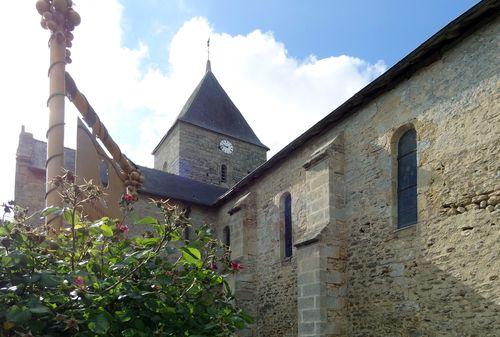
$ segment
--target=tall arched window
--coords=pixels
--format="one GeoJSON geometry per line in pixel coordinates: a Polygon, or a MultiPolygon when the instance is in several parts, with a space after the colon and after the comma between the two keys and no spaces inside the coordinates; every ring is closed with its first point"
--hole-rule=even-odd
{"type": "Polygon", "coordinates": [[[417,142],[415,129],[410,129],[403,134],[399,140],[398,145],[397,170],[397,228],[403,228],[411,225],[417,223],[417,142]]]}
{"type": "Polygon", "coordinates": [[[291,196],[288,192],[284,198],[283,204],[284,220],[284,233],[283,237],[284,241],[284,257],[292,257],[292,221],[291,196]]]}
{"type": "Polygon", "coordinates": [[[221,167],[221,182],[226,182],[227,178],[227,166],[224,164],[222,164],[221,167]]]}
{"type": "Polygon", "coordinates": [[[231,242],[230,234],[230,230],[229,226],[225,226],[223,230],[223,241],[225,245],[229,247],[231,242]]]}

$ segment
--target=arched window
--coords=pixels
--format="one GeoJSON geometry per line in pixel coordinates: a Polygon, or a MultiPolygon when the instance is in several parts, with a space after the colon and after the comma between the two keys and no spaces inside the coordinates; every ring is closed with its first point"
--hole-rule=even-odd
{"type": "Polygon", "coordinates": [[[225,226],[223,230],[223,243],[227,246],[229,247],[231,242],[230,234],[230,230],[229,226],[225,226]]]}
{"type": "Polygon", "coordinates": [[[403,134],[399,140],[398,144],[397,165],[397,228],[403,228],[411,225],[417,223],[417,142],[415,129],[410,129],[403,134]]]}
{"type": "Polygon", "coordinates": [[[226,182],[227,178],[227,166],[224,164],[222,164],[221,167],[221,178],[220,176],[221,182],[226,182]]]}
{"type": "Polygon", "coordinates": [[[291,196],[288,192],[284,197],[283,203],[284,221],[284,231],[283,235],[284,245],[284,257],[292,257],[292,221],[291,196]]]}
{"type": "Polygon", "coordinates": [[[164,162],[163,165],[162,169],[164,170],[162,171],[167,171],[168,166],[167,162],[164,162]]]}

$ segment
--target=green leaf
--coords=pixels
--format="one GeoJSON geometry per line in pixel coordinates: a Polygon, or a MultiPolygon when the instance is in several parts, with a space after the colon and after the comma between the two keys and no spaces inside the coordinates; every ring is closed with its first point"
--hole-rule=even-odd
{"type": "Polygon", "coordinates": [[[123,331],[122,332],[122,336],[125,337],[133,337],[138,336],[139,331],[135,329],[127,329],[123,331]]]}
{"type": "Polygon", "coordinates": [[[42,314],[49,313],[50,311],[50,309],[46,307],[41,304],[33,304],[33,306],[30,305],[29,307],[29,311],[36,314],[42,314]]]}
{"type": "Polygon", "coordinates": [[[5,226],[0,226],[0,236],[7,236],[9,233],[9,231],[7,227],[5,226]]]}
{"type": "Polygon", "coordinates": [[[118,319],[122,322],[127,322],[131,320],[132,318],[132,317],[128,311],[126,310],[122,311],[116,311],[115,314],[118,319]]]}
{"type": "Polygon", "coordinates": [[[201,258],[201,254],[199,250],[193,247],[187,246],[186,246],[179,248],[182,250],[183,254],[183,260],[190,264],[196,265],[197,267],[201,267],[202,263],[201,258]]]}
{"type": "Polygon", "coordinates": [[[19,324],[24,323],[30,320],[32,315],[28,308],[24,307],[20,307],[16,305],[14,305],[7,311],[6,318],[7,321],[19,324]]]}
{"type": "Polygon", "coordinates": [[[158,224],[158,220],[156,218],[150,217],[146,217],[140,220],[135,223],[137,225],[154,225],[158,224]]]}
{"type": "Polygon", "coordinates": [[[24,254],[20,251],[16,250],[7,255],[2,257],[0,261],[0,262],[3,267],[10,268],[16,266],[22,262],[24,258],[24,254]]]}
{"type": "Polygon", "coordinates": [[[110,324],[105,314],[104,313],[100,313],[98,314],[90,317],[89,320],[88,326],[91,331],[98,334],[106,334],[110,327],[110,324]]]}
{"type": "Polygon", "coordinates": [[[50,207],[46,207],[41,213],[41,216],[44,217],[46,217],[52,214],[60,211],[61,209],[59,207],[53,206],[48,206],[50,207]]]}
{"type": "Polygon", "coordinates": [[[245,322],[249,324],[253,324],[254,320],[253,317],[252,317],[244,312],[241,312],[241,316],[245,321],[245,322]]]}
{"type": "Polygon", "coordinates": [[[182,236],[176,231],[172,231],[171,233],[170,231],[170,240],[173,242],[181,241],[182,240],[182,236]]]}
{"type": "Polygon", "coordinates": [[[135,241],[138,245],[145,246],[154,246],[158,244],[160,240],[160,238],[156,237],[152,237],[154,238],[136,238],[135,241]]]}
{"type": "Polygon", "coordinates": [[[40,281],[42,285],[49,288],[53,288],[58,286],[62,283],[62,279],[58,276],[52,274],[46,273],[41,273],[40,276],[40,281]]]}
{"type": "Polygon", "coordinates": [[[105,224],[102,224],[100,227],[102,234],[106,237],[112,237],[113,235],[113,231],[112,227],[105,224]]]}

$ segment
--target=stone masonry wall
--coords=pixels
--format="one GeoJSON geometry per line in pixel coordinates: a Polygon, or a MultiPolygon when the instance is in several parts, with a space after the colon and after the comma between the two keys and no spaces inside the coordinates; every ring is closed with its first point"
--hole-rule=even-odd
{"type": "MultiPolygon", "coordinates": [[[[297,270],[296,251],[294,247],[292,257],[284,259],[282,252],[280,239],[284,224],[281,216],[281,197],[288,191],[292,196],[293,237],[298,236],[303,227],[300,223],[304,224],[305,200],[299,197],[305,193],[305,186],[293,183],[304,179],[305,173],[300,163],[290,161],[283,165],[271,176],[265,177],[245,193],[253,194],[255,199],[254,209],[256,213],[255,223],[251,229],[256,232],[246,239],[251,240],[255,248],[255,276],[256,284],[254,298],[254,304],[256,323],[256,331],[252,336],[279,336],[286,337],[297,336],[298,311],[297,306],[297,270]]],[[[234,219],[239,213],[231,215],[227,214],[242,195],[240,195],[221,207],[218,214],[217,228],[220,232],[225,225],[234,226],[234,219]]],[[[242,251],[240,247],[234,247],[239,243],[232,241],[231,250],[240,251],[240,255],[248,257],[248,252],[242,251]]]]}
{"type": "MultiPolygon", "coordinates": [[[[45,202],[44,198],[45,194],[45,178],[46,180],[45,170],[32,166],[34,140],[32,134],[25,132],[23,126],[19,139],[19,143],[16,156],[15,190],[15,194],[14,196],[16,203],[20,206],[28,209],[29,214],[43,210],[45,207],[45,202]]],[[[31,221],[34,224],[40,224],[39,216],[34,216],[31,221]]]]}
{"type": "Polygon", "coordinates": [[[262,148],[224,135],[219,134],[185,123],[178,123],[180,144],[179,158],[180,164],[179,175],[187,177],[199,181],[211,184],[225,186],[229,187],[233,185],[266,160],[266,150],[262,148]],[[232,154],[227,154],[221,151],[218,147],[221,140],[227,139],[233,144],[234,150],[232,154]],[[221,182],[221,164],[227,165],[227,183],[221,182]]]}
{"type": "MultiPolygon", "coordinates": [[[[17,204],[28,209],[29,213],[37,212],[45,208],[45,203],[44,199],[45,191],[45,180],[46,178],[45,171],[31,168],[22,159],[18,159],[16,163],[15,197],[15,200],[17,204]]],[[[33,223],[36,223],[38,217],[34,217],[33,223]]]]}
{"type": "MultiPolygon", "coordinates": [[[[498,198],[500,192],[499,177],[500,139],[499,68],[498,50],[500,31],[497,19],[466,38],[436,61],[372,102],[328,131],[305,144],[248,188],[221,207],[218,214],[218,227],[228,222],[228,212],[242,195],[250,192],[255,195],[257,216],[255,243],[257,329],[255,336],[265,337],[306,335],[320,336],[297,331],[297,248],[291,261],[282,260],[280,253],[280,217],[279,198],[285,191],[292,194],[293,240],[301,237],[311,225],[308,208],[306,175],[302,166],[316,150],[343,132],[345,143],[345,204],[344,209],[346,250],[340,252],[346,258],[344,269],[345,279],[338,291],[347,292],[344,306],[331,314],[343,313],[344,317],[335,317],[346,324],[342,336],[382,336],[386,337],[443,336],[495,336],[500,330],[500,288],[498,284],[500,265],[499,247],[500,237],[498,198]],[[418,224],[396,231],[395,175],[397,138],[410,127],[414,127],[417,133],[418,197],[418,224]]],[[[334,233],[318,242],[335,240],[334,233]]],[[[335,253],[326,259],[335,264],[335,253]]]]}
{"type": "Polygon", "coordinates": [[[158,170],[162,170],[174,174],[179,174],[179,127],[174,127],[172,131],[168,136],[154,155],[154,168],[158,170]]]}
{"type": "Polygon", "coordinates": [[[500,31],[498,21],[473,34],[440,59],[365,108],[342,125],[346,135],[346,173],[348,225],[350,229],[348,255],[348,315],[350,336],[492,336],[500,330],[500,288],[497,280],[500,268],[499,249],[499,212],[492,208],[497,201],[491,198],[488,210],[478,202],[477,209],[469,203],[499,190],[498,179],[500,151],[500,108],[498,98],[499,79],[498,38],[500,31]],[[396,232],[395,181],[396,146],[398,137],[411,124],[417,131],[418,193],[418,224],[396,232]],[[460,214],[452,215],[456,205],[460,214]]]}

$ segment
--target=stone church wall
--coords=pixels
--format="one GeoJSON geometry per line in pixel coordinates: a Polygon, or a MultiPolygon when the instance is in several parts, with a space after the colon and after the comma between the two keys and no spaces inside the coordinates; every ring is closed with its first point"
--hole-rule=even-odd
{"type": "MultiPolygon", "coordinates": [[[[15,200],[18,205],[28,209],[29,214],[43,210],[45,207],[44,194],[45,196],[45,178],[46,180],[45,170],[41,170],[30,167],[28,163],[22,159],[18,159],[16,163],[15,200]]],[[[38,216],[32,220],[32,223],[39,223],[37,220],[38,216]]]]}
{"type": "MultiPolygon", "coordinates": [[[[23,126],[20,134],[16,158],[15,184],[14,199],[19,206],[28,209],[28,214],[34,214],[30,221],[33,224],[41,224],[40,213],[45,207],[45,185],[46,175],[45,171],[46,151],[46,143],[33,138],[33,134],[25,131],[23,126]]],[[[64,151],[65,159],[65,168],[74,171],[75,163],[75,151],[65,147],[64,151]]]]}
{"type": "MultiPolygon", "coordinates": [[[[500,331],[500,301],[499,272],[500,212],[498,204],[500,189],[498,178],[500,151],[500,106],[498,98],[500,62],[498,56],[500,30],[497,20],[474,33],[434,62],[323,134],[305,144],[246,190],[225,203],[219,210],[218,227],[228,225],[247,236],[232,246],[236,258],[247,259],[255,273],[253,288],[255,302],[245,304],[256,309],[257,319],[254,336],[409,336],[493,336],[500,331]],[[311,214],[324,203],[320,195],[311,194],[304,165],[317,150],[342,134],[344,141],[343,177],[345,184],[344,204],[330,214],[339,214],[338,231],[331,231],[333,223],[327,223],[326,230],[302,248],[294,248],[292,260],[284,260],[281,254],[280,232],[282,228],[280,198],[285,191],[292,194],[293,235],[296,243],[317,225],[311,214]],[[411,126],[417,131],[418,199],[418,224],[396,231],[395,202],[395,167],[397,138],[411,126]],[[235,218],[243,210],[240,199],[247,193],[253,194],[255,216],[248,221],[235,218]],[[332,245],[335,240],[343,240],[346,247],[332,245]],[[315,244],[329,249],[313,250],[315,244]],[[253,252],[245,250],[253,245],[253,252]],[[227,213],[242,208],[232,215],[227,213]]],[[[331,192],[335,190],[335,180],[329,180],[331,192]]]]}
{"type": "Polygon", "coordinates": [[[181,141],[179,154],[181,159],[180,162],[179,175],[187,177],[199,181],[211,184],[231,187],[259,165],[266,161],[266,150],[256,146],[227,136],[218,134],[186,123],[178,123],[181,141]],[[233,144],[234,150],[232,154],[228,154],[224,153],[218,149],[219,144],[222,139],[227,139],[233,144]],[[221,182],[221,165],[225,164],[227,168],[227,182],[221,182]]]}
{"type": "Polygon", "coordinates": [[[163,143],[157,151],[154,156],[154,168],[157,170],[161,170],[170,173],[179,175],[179,127],[174,127],[171,132],[163,143]]]}
{"type": "Polygon", "coordinates": [[[266,150],[252,144],[224,135],[219,134],[184,122],[177,122],[164,142],[155,154],[155,161],[154,168],[209,184],[231,187],[258,166],[266,161],[266,150]],[[227,139],[233,144],[234,150],[232,154],[225,154],[218,147],[222,139],[227,139]],[[227,165],[227,182],[221,181],[221,165],[227,165]]]}

